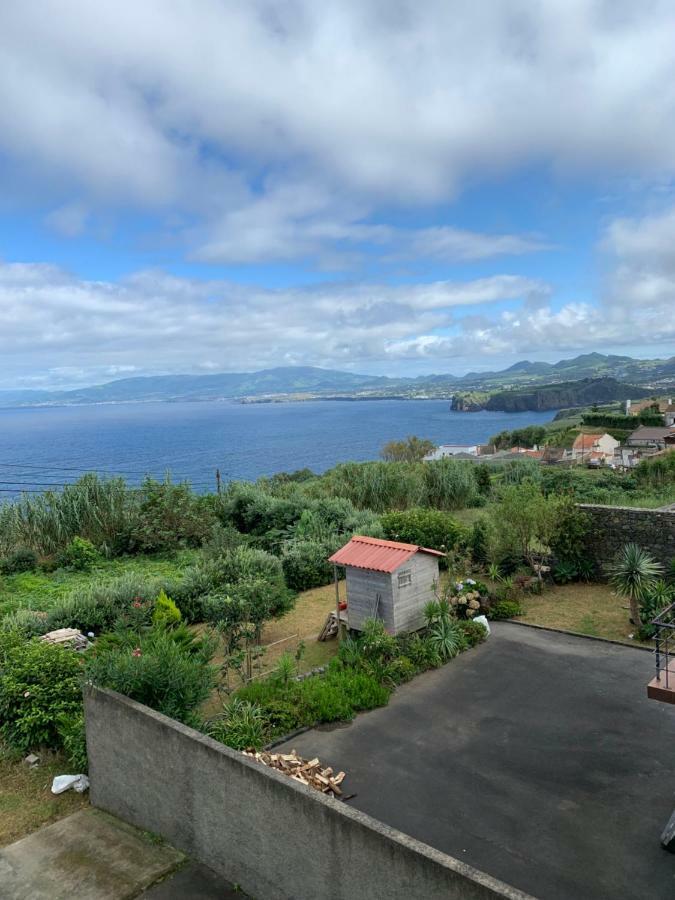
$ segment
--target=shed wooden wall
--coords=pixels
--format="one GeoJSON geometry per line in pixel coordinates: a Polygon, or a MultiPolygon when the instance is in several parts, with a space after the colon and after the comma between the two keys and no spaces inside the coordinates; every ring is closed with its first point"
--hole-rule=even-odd
{"type": "Polygon", "coordinates": [[[393,575],[393,598],[395,633],[417,631],[425,625],[424,608],[427,603],[435,599],[434,585],[438,582],[439,576],[438,559],[428,554],[418,552],[408,563],[400,567],[393,575]],[[408,569],[412,572],[412,584],[398,587],[398,574],[408,569]]]}
{"type": "Polygon", "coordinates": [[[392,578],[390,574],[352,567],[346,567],[346,588],[348,608],[348,622],[350,627],[361,631],[364,623],[367,619],[376,617],[383,620],[385,627],[390,633],[394,633],[395,626],[392,593],[392,578]],[[375,613],[377,597],[378,593],[381,597],[377,615],[375,613]]]}
{"type": "Polygon", "coordinates": [[[365,620],[376,617],[382,620],[388,632],[392,634],[415,631],[425,626],[424,607],[431,600],[435,599],[434,583],[438,581],[439,574],[437,558],[423,553],[417,553],[413,558],[390,574],[346,566],[346,586],[349,628],[362,630],[365,620]],[[410,570],[413,583],[398,587],[398,573],[410,570]],[[381,598],[376,616],[376,603],[378,593],[381,598]]]}

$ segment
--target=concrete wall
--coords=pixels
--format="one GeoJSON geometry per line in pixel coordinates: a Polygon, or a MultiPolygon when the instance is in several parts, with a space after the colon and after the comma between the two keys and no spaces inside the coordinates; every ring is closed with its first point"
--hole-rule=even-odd
{"type": "Polygon", "coordinates": [[[91,687],[85,688],[85,710],[92,804],[160,836],[236,884],[258,900],[413,900],[486,900],[498,897],[528,900],[526,895],[377,821],[339,801],[328,798],[257,763],[199,733],[114,692],[91,687]]]}
{"type": "Polygon", "coordinates": [[[585,511],[591,517],[592,527],[588,542],[589,551],[600,572],[626,543],[635,542],[664,565],[668,569],[675,556],[675,511],[579,504],[579,508],[585,511]]]}

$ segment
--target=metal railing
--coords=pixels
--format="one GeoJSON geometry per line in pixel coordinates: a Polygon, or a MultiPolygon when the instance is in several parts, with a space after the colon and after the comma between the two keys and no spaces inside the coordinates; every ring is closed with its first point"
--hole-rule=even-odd
{"type": "Polygon", "coordinates": [[[670,688],[669,682],[672,676],[673,685],[675,689],[675,602],[664,609],[653,619],[651,624],[657,629],[654,636],[655,649],[656,680],[662,682],[662,676],[666,690],[670,688]],[[673,663],[673,668],[668,664],[673,663]]]}

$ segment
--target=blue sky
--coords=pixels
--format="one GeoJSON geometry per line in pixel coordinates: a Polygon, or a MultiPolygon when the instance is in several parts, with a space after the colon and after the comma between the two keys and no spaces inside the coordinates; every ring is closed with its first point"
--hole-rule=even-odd
{"type": "Polygon", "coordinates": [[[637,4],[615,0],[509,0],[496,4],[361,0],[233,3],[225,0],[132,3],[128,0],[45,0],[40,4],[3,4],[0,16],[0,388],[73,386],[131,374],[248,370],[277,365],[310,364],[390,375],[500,368],[522,358],[554,360],[592,350],[661,357],[675,354],[675,53],[675,11],[666,0],[637,4]]]}

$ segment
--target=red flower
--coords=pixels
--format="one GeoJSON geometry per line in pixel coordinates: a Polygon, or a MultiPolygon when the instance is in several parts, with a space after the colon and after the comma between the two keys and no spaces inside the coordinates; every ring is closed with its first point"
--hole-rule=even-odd
{"type": "Polygon", "coordinates": [[[135,600],[132,605],[134,608],[138,608],[137,609],[142,607],[142,603],[138,600],[135,600]]]}
{"type": "Polygon", "coordinates": [[[141,647],[137,647],[133,650],[132,655],[134,657],[140,657],[142,654],[141,647]]]}

